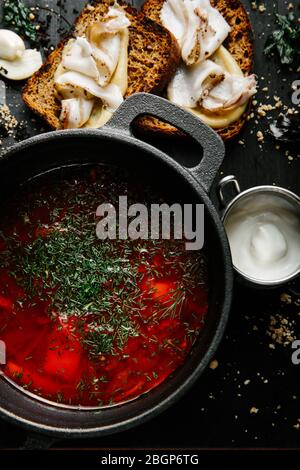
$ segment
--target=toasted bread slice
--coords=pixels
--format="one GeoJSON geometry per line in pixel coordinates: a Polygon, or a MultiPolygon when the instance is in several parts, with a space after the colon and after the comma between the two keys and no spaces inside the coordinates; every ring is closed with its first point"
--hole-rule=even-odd
{"type": "MultiPolygon", "coordinates": [[[[229,24],[232,29],[228,37],[224,43],[224,45],[234,57],[244,74],[247,75],[252,72],[253,60],[253,33],[248,15],[243,5],[240,0],[211,0],[211,4],[218,9],[229,24]]],[[[140,118],[137,124],[142,131],[157,133],[163,133],[170,136],[179,135],[183,135],[176,128],[155,118],[146,116],[147,117],[140,118]]],[[[217,130],[220,136],[225,140],[231,139],[239,133],[246,121],[251,105],[250,101],[247,110],[238,121],[232,123],[229,127],[217,130]]],[[[165,0],[146,0],[143,6],[142,11],[150,18],[154,21],[160,23],[160,12],[165,0]]]]}
{"type": "MultiPolygon", "coordinates": [[[[180,61],[180,52],[175,38],[164,28],[122,1],[117,2],[124,7],[127,16],[131,23],[129,30],[128,73],[128,86],[126,96],[139,92],[159,93],[163,90],[174,73],[180,61]]],[[[114,0],[93,0],[82,12],[76,20],[71,34],[60,42],[56,49],[50,55],[40,70],[29,79],[23,90],[23,99],[30,109],[45,119],[53,129],[60,129],[62,125],[59,119],[62,104],[55,98],[54,79],[54,74],[61,61],[64,46],[72,37],[84,34],[88,24],[98,20],[106,14],[110,5],[114,5],[114,0]]]]}

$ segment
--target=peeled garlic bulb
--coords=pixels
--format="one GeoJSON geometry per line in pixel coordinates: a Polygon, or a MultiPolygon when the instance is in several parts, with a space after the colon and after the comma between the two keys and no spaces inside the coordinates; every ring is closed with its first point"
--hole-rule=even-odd
{"type": "Polygon", "coordinates": [[[24,42],[21,37],[12,31],[5,29],[0,29],[0,58],[9,61],[13,61],[21,58],[25,50],[25,46],[24,42]]]}

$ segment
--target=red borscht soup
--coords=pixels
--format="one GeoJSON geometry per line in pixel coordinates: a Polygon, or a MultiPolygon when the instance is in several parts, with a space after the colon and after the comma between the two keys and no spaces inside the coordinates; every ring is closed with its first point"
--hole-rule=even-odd
{"type": "Polygon", "coordinates": [[[7,361],[0,369],[4,379],[8,379],[26,392],[60,405],[95,407],[111,406],[134,399],[156,387],[168,378],[183,363],[204,326],[208,305],[207,268],[203,252],[188,252],[182,240],[99,240],[96,235],[96,208],[102,203],[116,204],[120,195],[127,195],[129,202],[162,202],[161,197],[155,197],[141,184],[133,182],[115,169],[99,166],[54,173],[25,184],[19,195],[2,210],[0,224],[0,339],[6,343],[7,361]]]}

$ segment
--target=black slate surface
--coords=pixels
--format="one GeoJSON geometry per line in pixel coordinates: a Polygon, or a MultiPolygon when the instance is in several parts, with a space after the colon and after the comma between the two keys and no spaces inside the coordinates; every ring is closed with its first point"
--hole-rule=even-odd
{"type": "MultiPolygon", "coordinates": [[[[290,344],[285,347],[274,342],[267,333],[272,315],[281,315],[289,321],[294,321],[294,337],[300,340],[300,306],[299,281],[275,291],[255,291],[236,285],[230,321],[223,341],[216,355],[219,365],[216,370],[207,370],[201,379],[183,399],[170,409],[152,421],[132,430],[104,438],[85,441],[57,442],[55,447],[175,447],[299,447],[300,437],[300,411],[299,407],[300,391],[300,366],[294,366],[291,361],[292,350],[290,344]],[[289,304],[282,302],[281,293],[290,293],[289,304]],[[257,413],[249,413],[252,407],[258,409],[257,413]],[[269,345],[274,344],[275,350],[269,345]]],[[[227,155],[219,175],[236,174],[243,189],[260,184],[276,184],[287,188],[299,194],[300,150],[296,145],[276,147],[272,137],[267,134],[268,120],[280,111],[277,110],[260,119],[256,115],[246,126],[238,138],[227,146],[227,155]],[[261,145],[257,142],[256,133],[260,130],[265,134],[265,143],[261,145]]],[[[283,0],[256,2],[266,6],[266,12],[253,11],[250,0],[243,0],[250,13],[255,34],[255,72],[259,78],[260,90],[256,98],[259,103],[274,104],[273,95],[278,96],[287,107],[292,107],[291,97],[293,81],[300,78],[299,73],[282,68],[276,59],[266,59],[263,53],[263,47],[267,34],[274,29],[274,12],[286,13],[289,2],[283,0]]],[[[84,1],[29,0],[25,3],[33,6],[38,5],[46,9],[40,11],[40,16],[48,20],[52,45],[58,42],[58,33],[66,30],[84,1]]],[[[7,101],[13,114],[25,124],[17,134],[17,140],[48,130],[24,106],[20,97],[20,84],[6,82],[7,101]]],[[[0,448],[15,448],[21,445],[26,436],[24,430],[0,420],[0,448]]],[[[198,149],[167,141],[155,142],[181,161],[182,156],[193,155],[198,149]]],[[[2,138],[2,150],[13,143],[14,139],[2,138]]],[[[299,1],[293,1],[296,10],[299,17],[299,1]]],[[[137,6],[142,1],[132,1],[137,6]]],[[[216,201],[213,190],[212,197],[216,201]]]]}

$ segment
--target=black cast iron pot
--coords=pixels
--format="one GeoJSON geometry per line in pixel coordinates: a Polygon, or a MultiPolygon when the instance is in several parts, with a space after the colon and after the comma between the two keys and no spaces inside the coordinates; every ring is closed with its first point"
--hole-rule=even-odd
{"type": "Polygon", "coordinates": [[[106,126],[100,130],[76,130],[47,133],[30,139],[12,148],[0,162],[0,200],[2,205],[5,198],[21,184],[31,178],[55,168],[94,163],[115,165],[136,173],[138,178],[145,178],[155,187],[167,189],[175,198],[187,203],[203,203],[205,207],[205,248],[208,257],[210,294],[209,299],[209,311],[205,327],[192,352],[182,367],[171,377],[151,392],[133,401],[120,405],[98,410],[84,410],[61,408],[37,400],[21,392],[4,378],[0,376],[0,411],[1,415],[33,432],[43,433],[54,438],[73,437],[93,437],[120,431],[138,424],[152,417],[174,403],[200,376],[215,352],[224,332],[231,303],[232,283],[232,264],[226,236],[218,215],[209,198],[208,192],[224,156],[224,145],[218,135],[192,115],[161,98],[146,94],[137,94],[126,100],[106,126]],[[146,114],[150,114],[171,123],[193,137],[203,149],[203,156],[201,162],[193,168],[188,169],[181,166],[164,153],[132,136],[131,125],[136,117],[146,114]]]}

